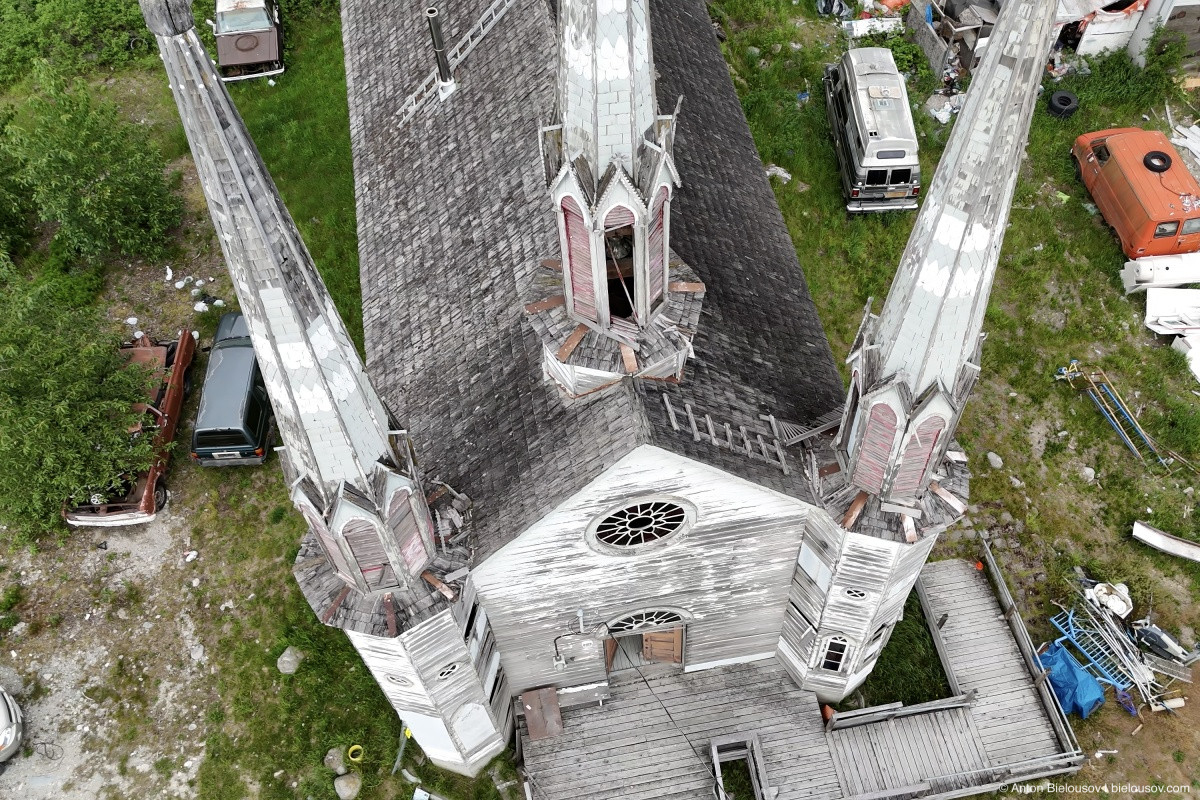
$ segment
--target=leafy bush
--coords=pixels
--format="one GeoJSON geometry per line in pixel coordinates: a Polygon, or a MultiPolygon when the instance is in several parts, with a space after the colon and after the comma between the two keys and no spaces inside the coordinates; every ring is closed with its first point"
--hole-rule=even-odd
{"type": "Polygon", "coordinates": [[[0,404],[0,521],[9,526],[9,535],[27,537],[57,525],[62,503],[70,497],[114,486],[119,475],[147,467],[153,455],[151,437],[131,438],[126,432],[138,419],[131,405],[146,394],[149,375],[145,369],[128,369],[118,351],[119,339],[94,308],[67,305],[58,300],[61,288],[56,278],[33,283],[9,276],[7,285],[0,286],[0,404]]]}
{"type": "Polygon", "coordinates": [[[138,4],[129,0],[0,0],[0,87],[24,78],[38,59],[47,59],[63,72],[76,73],[91,65],[111,67],[123,65],[152,53],[154,49],[153,39],[146,30],[138,4]]]}
{"type": "Polygon", "coordinates": [[[883,47],[891,50],[898,70],[909,77],[909,91],[915,100],[936,88],[934,76],[924,52],[919,46],[906,38],[904,31],[892,31],[885,33],[878,33],[863,37],[855,42],[855,47],[883,47]]]}
{"type": "Polygon", "coordinates": [[[55,238],[70,251],[90,259],[115,251],[130,256],[155,256],[161,252],[167,229],[180,222],[182,203],[171,193],[165,179],[163,158],[142,128],[123,121],[113,103],[95,99],[80,80],[72,86],[43,62],[36,69],[40,91],[28,98],[21,124],[10,123],[1,144],[21,165],[21,181],[30,188],[40,219],[60,225],[55,238]]]}

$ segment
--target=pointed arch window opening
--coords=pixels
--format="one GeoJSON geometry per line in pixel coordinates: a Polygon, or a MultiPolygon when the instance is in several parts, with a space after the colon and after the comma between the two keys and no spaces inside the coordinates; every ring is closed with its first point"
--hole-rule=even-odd
{"type": "Polygon", "coordinates": [[[637,256],[635,227],[637,219],[631,210],[622,206],[617,206],[610,210],[605,218],[603,233],[605,266],[610,319],[623,319],[638,323],[635,265],[637,256]]]}

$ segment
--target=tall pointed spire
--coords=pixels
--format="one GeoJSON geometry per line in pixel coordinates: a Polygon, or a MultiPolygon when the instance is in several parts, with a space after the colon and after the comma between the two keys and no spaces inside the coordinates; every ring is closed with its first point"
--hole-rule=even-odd
{"type": "Polygon", "coordinates": [[[837,439],[838,455],[853,486],[892,503],[911,506],[927,489],[932,471],[945,453],[980,368],[981,332],[1045,58],[1050,48],[1055,4],[1034,0],[1006,3],[922,205],[882,312],[877,318],[868,311],[851,351],[852,380],[843,423],[837,439]]]}
{"type": "Polygon", "coordinates": [[[156,37],[217,233],[251,337],[285,446],[282,460],[293,487],[292,498],[309,523],[331,568],[341,581],[365,597],[390,591],[403,606],[428,595],[419,577],[433,559],[432,526],[406,440],[396,442],[388,414],[369,381],[359,357],[308,252],[214,66],[198,39],[187,0],[141,0],[144,16],[156,37]]]}
{"type": "Polygon", "coordinates": [[[623,166],[636,181],[639,177],[638,159],[645,137],[651,136],[658,112],[655,94],[655,75],[652,57],[647,0],[562,0],[560,4],[559,101],[563,127],[563,146],[570,161],[581,155],[598,180],[613,162],[623,166]]]}

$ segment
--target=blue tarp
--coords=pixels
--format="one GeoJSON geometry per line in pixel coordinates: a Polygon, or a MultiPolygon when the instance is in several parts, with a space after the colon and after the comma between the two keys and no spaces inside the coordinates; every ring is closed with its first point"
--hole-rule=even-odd
{"type": "Polygon", "coordinates": [[[1081,667],[1074,657],[1059,644],[1055,643],[1049,647],[1045,653],[1037,655],[1042,668],[1050,670],[1049,681],[1065,713],[1076,713],[1085,719],[1104,702],[1104,689],[1093,676],[1081,667]]]}

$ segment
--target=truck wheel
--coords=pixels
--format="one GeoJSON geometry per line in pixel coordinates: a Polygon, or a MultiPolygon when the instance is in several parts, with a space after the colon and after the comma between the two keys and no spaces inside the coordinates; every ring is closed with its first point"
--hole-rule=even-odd
{"type": "Polygon", "coordinates": [[[1059,119],[1066,119],[1073,115],[1077,110],[1079,106],[1078,98],[1073,93],[1063,90],[1052,92],[1049,99],[1048,110],[1051,115],[1059,119]]]}
{"type": "Polygon", "coordinates": [[[1071,155],[1071,159],[1073,166],[1074,175],[1077,181],[1082,181],[1082,175],[1080,162],[1073,152],[1071,155]]]}
{"type": "Polygon", "coordinates": [[[160,511],[165,507],[168,497],[168,493],[164,484],[160,481],[155,485],[154,492],[154,507],[156,512],[160,511]]]}
{"type": "Polygon", "coordinates": [[[183,394],[185,398],[190,397],[193,387],[193,365],[190,364],[183,374],[183,394]]]}
{"type": "Polygon", "coordinates": [[[1163,173],[1170,169],[1172,163],[1172,159],[1167,153],[1160,151],[1151,151],[1146,153],[1143,159],[1144,166],[1150,171],[1156,173],[1163,173]]]}

